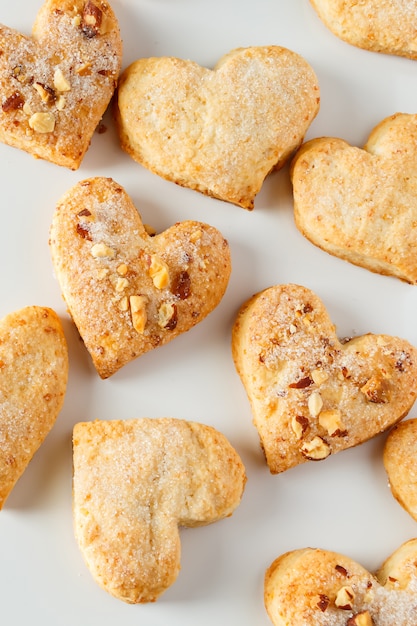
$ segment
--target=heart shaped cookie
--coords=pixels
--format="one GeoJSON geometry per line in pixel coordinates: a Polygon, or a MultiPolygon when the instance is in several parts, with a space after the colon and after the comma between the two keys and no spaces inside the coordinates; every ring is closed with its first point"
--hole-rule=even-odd
{"type": "Polygon", "coordinates": [[[417,521],[417,487],[416,483],[417,469],[417,419],[408,419],[395,426],[388,436],[384,449],[384,454],[383,458],[386,471],[388,475],[390,487],[393,495],[405,510],[417,521]]]}
{"type": "Polygon", "coordinates": [[[177,579],[180,568],[180,547],[179,526],[192,527],[213,523],[231,515],[240,502],[246,481],[245,469],[236,451],[222,434],[209,426],[172,418],[144,419],[122,421],[99,421],[76,424],[73,435],[73,456],[74,462],[73,495],[74,522],[76,537],[87,565],[97,583],[113,596],[130,603],[153,602],[177,579]]]}
{"type": "Polygon", "coordinates": [[[417,611],[417,539],[413,539],[401,545],[386,561],[374,576],[349,557],[330,551],[309,548],[291,551],[277,558],[266,571],[264,589],[265,607],[274,626],[392,626],[410,626],[414,624],[417,611]]]}
{"type": "Polygon", "coordinates": [[[359,1],[345,0],[311,0],[311,3],[324,23],[336,36],[350,44],[371,51],[402,56],[412,59],[417,59],[417,12],[414,0],[363,0],[359,1]]]}
{"type": "Polygon", "coordinates": [[[70,313],[101,377],[106,378],[130,361],[155,347],[162,345],[188,330],[202,320],[218,305],[227,287],[231,269],[229,245],[218,230],[206,224],[193,221],[179,222],[167,230],[154,236],[148,234],[135,207],[124,189],[111,179],[93,178],[81,182],[67,192],[58,204],[51,228],[50,244],[55,271],[70,313]]]}
{"type": "Polygon", "coordinates": [[[1,54],[0,59],[0,141],[28,152],[34,156],[74,170],[78,168],[89,145],[93,133],[110,101],[116,85],[121,65],[122,47],[118,23],[109,3],[100,0],[47,0],[39,12],[34,25],[32,38],[25,36],[8,27],[0,25],[1,54]]]}
{"type": "Polygon", "coordinates": [[[319,89],[314,71],[304,59],[290,50],[276,46],[267,46],[232,50],[219,61],[213,71],[192,62],[170,57],[142,59],[136,61],[125,70],[120,79],[116,115],[122,148],[138,162],[165,179],[248,209],[253,209],[254,199],[271,169],[280,168],[299,145],[319,109],[319,89]]]}
{"type": "Polygon", "coordinates": [[[68,371],[68,360],[67,347],[60,320],[54,311],[44,307],[30,306],[5,316],[0,323],[0,509],[37,450],[53,426],[62,407],[66,390],[68,371]]]}
{"type": "Polygon", "coordinates": [[[314,139],[304,145],[295,156],[291,169],[294,197],[294,208],[295,222],[301,233],[313,243],[329,253],[378,273],[391,275],[413,284],[417,284],[417,202],[417,114],[397,114],[383,120],[372,132],[364,149],[355,148],[338,138],[326,138],[314,139]]]}
{"type": "Polygon", "coordinates": [[[233,329],[232,344],[234,361],[250,401],[254,419],[271,473],[278,473],[309,460],[321,460],[337,452],[359,444],[385,430],[405,416],[413,404],[417,394],[417,350],[405,340],[385,335],[366,334],[341,343],[336,336],[334,327],[321,300],[309,290],[301,286],[289,284],[271,287],[254,296],[240,309],[233,329]]]}

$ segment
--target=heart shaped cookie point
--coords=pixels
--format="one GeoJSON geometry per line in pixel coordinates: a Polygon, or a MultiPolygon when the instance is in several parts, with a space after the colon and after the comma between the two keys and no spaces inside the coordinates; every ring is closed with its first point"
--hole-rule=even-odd
{"type": "Polygon", "coordinates": [[[383,120],[372,132],[364,149],[355,148],[338,138],[326,138],[314,139],[306,143],[295,156],[291,169],[294,197],[294,211],[295,223],[302,234],[313,243],[329,253],[375,272],[393,276],[413,284],[417,284],[417,264],[415,251],[417,247],[417,114],[397,114],[383,120]]]}
{"type": "Polygon", "coordinates": [[[53,426],[62,407],[66,390],[68,371],[68,360],[67,347],[60,320],[54,311],[45,307],[30,306],[10,314],[0,320],[0,509],[41,444],[53,426]]]}
{"type": "Polygon", "coordinates": [[[371,51],[401,56],[413,59],[417,58],[416,32],[417,26],[416,3],[402,0],[363,0],[359,3],[345,0],[310,0],[322,21],[336,36],[350,44],[371,51]]]}
{"type": "Polygon", "coordinates": [[[163,178],[251,210],[255,197],[271,170],[282,166],[299,145],[319,109],[319,89],[314,71],[302,57],[292,51],[276,46],[237,49],[224,56],[212,71],[192,62],[170,57],[143,59],[138,60],[125,70],[120,80],[116,113],[122,148],[137,161],[163,178]]]}
{"type": "Polygon", "coordinates": [[[118,22],[109,4],[100,0],[47,0],[41,8],[34,24],[32,37],[27,37],[6,26],[0,26],[1,55],[0,60],[0,141],[28,152],[37,158],[41,158],[74,170],[78,168],[90,143],[93,133],[108,105],[116,87],[121,65],[122,47],[118,22]]]}
{"type": "Polygon", "coordinates": [[[223,435],[211,427],[192,422],[170,418],[116,421],[99,421],[76,424],[73,435],[74,459],[73,489],[75,533],[84,558],[96,582],[112,595],[128,603],[153,602],[177,579],[180,568],[180,526],[192,527],[215,522],[231,515],[240,502],[246,481],[245,471],[238,454],[223,435]]]}
{"type": "Polygon", "coordinates": [[[392,626],[393,622],[399,626],[410,626],[414,624],[417,607],[417,539],[412,539],[399,547],[383,564],[377,573],[373,575],[358,563],[341,554],[320,549],[309,548],[291,551],[277,558],[266,571],[264,586],[264,599],[267,612],[274,626],[302,626],[313,624],[317,626],[392,626]]]}
{"type": "Polygon", "coordinates": [[[232,345],[235,364],[251,403],[253,417],[271,473],[278,473],[309,460],[324,460],[331,454],[359,444],[387,429],[405,416],[411,408],[417,395],[417,350],[405,340],[395,337],[367,334],[342,343],[337,338],[334,327],[321,300],[309,290],[301,286],[288,284],[272,287],[254,296],[240,309],[233,330],[232,345]]]}
{"type": "Polygon", "coordinates": [[[201,321],[217,306],[225,293],[231,270],[230,250],[227,242],[218,230],[204,223],[192,221],[178,222],[165,231],[154,236],[148,235],[137,211],[124,189],[111,179],[95,178],[83,181],[68,191],[58,204],[52,223],[50,241],[52,257],[56,274],[71,315],[101,377],[106,378],[133,359],[158,346],[165,344],[201,321]]]}

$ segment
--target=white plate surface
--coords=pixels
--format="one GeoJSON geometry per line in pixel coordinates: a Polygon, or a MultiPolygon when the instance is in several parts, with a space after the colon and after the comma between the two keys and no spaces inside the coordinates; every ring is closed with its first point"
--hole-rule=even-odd
{"type": "MultiPolygon", "coordinates": [[[[319,463],[304,464],[279,476],[271,476],[264,463],[247,398],[233,365],[230,346],[231,327],[238,308],[253,293],[273,284],[295,282],[311,288],[323,299],[341,337],[371,332],[402,336],[417,346],[417,287],[355,267],[318,250],[300,235],[293,222],[291,187],[287,168],[266,178],[252,213],[166,182],[142,168],[120,150],[110,115],[105,115],[106,133],[96,134],[80,169],[76,173],[41,161],[13,148],[0,145],[0,269],[1,283],[0,316],[30,304],[51,306],[60,314],[70,348],[70,373],[65,405],[54,428],[19,481],[0,514],[0,578],[2,623],[42,626],[136,625],[157,626],[210,626],[215,624],[266,626],[270,623],[263,605],[263,578],[266,567],[282,552],[311,545],[346,553],[373,571],[402,542],[417,535],[417,525],[392,498],[381,459],[385,435],[319,463]],[[130,606],[111,597],[98,587],[86,568],[73,536],[71,504],[72,453],[71,436],[73,425],[80,420],[170,416],[204,422],[221,430],[238,450],[246,466],[248,481],[242,503],[232,517],[212,526],[182,531],[182,569],[176,582],[155,604],[130,606]],[[92,176],[110,176],[127,189],[145,221],[161,230],[182,219],[205,221],[220,229],[231,245],[233,272],[227,292],[219,307],[193,331],[127,365],[108,381],[100,380],[68,317],[52,269],[48,245],[48,232],[56,201],[77,181],[92,176]]],[[[417,62],[359,50],[337,39],[320,21],[308,0],[112,0],[124,41],[123,67],[140,56],[178,56],[211,68],[223,54],[238,46],[278,44],[302,54],[316,70],[321,88],[321,108],[306,137],[337,136],[362,147],[371,129],[385,117],[398,111],[417,112],[417,62]]],[[[41,3],[36,0],[0,4],[0,21],[28,34],[41,3]]]]}

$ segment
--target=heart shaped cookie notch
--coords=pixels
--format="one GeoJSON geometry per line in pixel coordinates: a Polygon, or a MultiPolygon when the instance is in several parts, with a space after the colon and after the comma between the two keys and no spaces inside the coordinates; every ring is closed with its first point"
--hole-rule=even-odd
{"type": "Polygon", "coordinates": [[[311,0],[312,5],[325,25],[338,37],[350,44],[371,51],[401,56],[413,59],[417,59],[417,42],[416,38],[417,18],[415,3],[402,0],[363,0],[359,2],[353,2],[349,0],[311,0]]]}
{"type": "Polygon", "coordinates": [[[171,418],[144,418],[134,420],[96,421],[76,424],[73,434],[74,477],[73,482],[74,525],[76,537],[89,570],[97,583],[114,597],[129,603],[153,602],[176,581],[180,567],[180,544],[179,527],[193,527],[213,523],[231,515],[240,503],[246,481],[245,469],[238,454],[223,435],[211,427],[202,424],[171,418]]]}
{"type": "Polygon", "coordinates": [[[163,232],[153,236],[148,234],[134,205],[124,189],[110,178],[95,178],[82,181],[68,191],[57,205],[51,228],[50,245],[55,272],[70,313],[101,377],[106,379],[128,362],[154,348],[165,344],[201,321],[218,305],[225,292],[231,272],[230,250],[227,242],[218,230],[204,223],[192,221],[179,222],[163,232]]]}
{"type": "Polygon", "coordinates": [[[417,539],[413,539],[401,545],[383,564],[377,573],[373,575],[357,562],[341,554],[320,549],[307,548],[291,551],[277,558],[266,571],[264,586],[264,599],[267,612],[274,626],[304,626],[312,624],[316,626],[399,626],[410,626],[415,623],[415,617],[417,609],[417,539]]]}
{"type": "Polygon", "coordinates": [[[7,315],[0,322],[0,509],[43,441],[52,428],[63,405],[66,389],[68,373],[68,359],[67,346],[60,320],[54,311],[45,307],[30,306],[7,315]]]}
{"type": "Polygon", "coordinates": [[[24,150],[34,156],[74,170],[78,168],[90,143],[92,136],[110,101],[115,89],[121,66],[122,46],[117,19],[108,3],[101,0],[47,0],[40,10],[34,23],[32,37],[28,37],[6,26],[0,26],[0,141],[14,147],[24,150]]]}
{"type": "Polygon", "coordinates": [[[240,309],[233,328],[232,340],[233,358],[251,404],[254,423],[257,429],[270,471],[275,474],[310,460],[324,460],[330,455],[359,444],[385,430],[403,418],[411,408],[417,395],[417,350],[405,340],[385,335],[366,334],[341,343],[336,335],[335,329],[322,302],[313,292],[299,285],[288,284],[271,287],[254,296],[240,309]]]}
{"type": "Polygon", "coordinates": [[[385,443],[383,459],[385,468],[387,473],[392,494],[405,510],[417,521],[417,488],[416,484],[417,466],[417,418],[412,419],[408,419],[396,425],[389,434],[385,443]]]}
{"type": "Polygon", "coordinates": [[[165,179],[248,209],[253,209],[255,197],[268,174],[282,165],[301,143],[319,108],[320,95],[316,75],[308,63],[299,55],[287,49],[276,46],[238,48],[224,56],[212,71],[193,62],[170,57],[139,59],[124,71],[119,82],[116,116],[122,148],[139,163],[165,179]]]}
{"type": "Polygon", "coordinates": [[[394,276],[412,284],[417,284],[417,258],[415,252],[417,248],[417,114],[397,114],[383,120],[372,132],[363,150],[352,146],[339,138],[324,138],[314,139],[304,144],[294,158],[291,169],[294,198],[294,215],[296,225],[302,234],[314,244],[329,253],[374,272],[394,276]]]}

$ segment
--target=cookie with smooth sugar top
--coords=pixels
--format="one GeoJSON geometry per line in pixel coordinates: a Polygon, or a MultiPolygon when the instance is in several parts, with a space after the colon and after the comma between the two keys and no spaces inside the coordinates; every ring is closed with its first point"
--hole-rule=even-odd
{"type": "Polygon", "coordinates": [[[330,455],[359,444],[385,430],[403,418],[411,408],[417,395],[417,349],[405,340],[387,335],[367,334],[342,342],[336,337],[336,330],[321,300],[307,288],[292,284],[272,286],[255,295],[241,307],[233,327],[232,340],[233,358],[251,404],[254,423],[257,429],[270,471],[275,474],[307,461],[325,460],[330,455]]]}
{"type": "Polygon", "coordinates": [[[213,70],[199,66],[196,62],[169,57],[139,59],[124,71],[119,82],[116,115],[122,148],[134,159],[153,172],[166,179],[222,200],[250,209],[254,207],[254,199],[271,170],[280,168],[301,143],[319,108],[319,89],[316,75],[308,63],[297,53],[278,46],[238,48],[223,56],[213,70]]]}
{"type": "Polygon", "coordinates": [[[107,2],[100,0],[47,0],[40,9],[33,27],[32,36],[26,36],[6,26],[0,25],[0,141],[25,151],[34,156],[74,170],[78,168],[89,146],[92,136],[102,117],[115,90],[121,66],[122,46],[118,23],[113,11],[107,2]]]}
{"type": "Polygon", "coordinates": [[[314,244],[329,253],[374,272],[393,276],[412,284],[417,284],[417,143],[417,114],[396,114],[385,119],[372,131],[364,148],[353,147],[340,138],[317,138],[305,143],[294,158],[291,168],[294,199],[294,215],[296,225],[302,234],[314,244]]]}
{"type": "Polygon", "coordinates": [[[220,302],[226,290],[231,270],[230,250],[227,242],[218,230],[202,222],[190,221],[179,222],[155,236],[148,234],[137,210],[125,190],[110,178],[93,178],[82,181],[69,190],[59,202],[54,215],[50,235],[50,245],[55,272],[70,313],[101,377],[106,379],[128,362],[150,350],[166,343],[201,322],[220,302]]]}
{"type": "Polygon", "coordinates": [[[415,0],[354,0],[311,0],[312,5],[325,25],[339,38],[350,44],[366,50],[417,59],[417,8],[415,0]]]}
{"type": "Polygon", "coordinates": [[[9,314],[0,321],[0,509],[43,441],[54,425],[64,401],[68,374],[68,359],[67,346],[60,320],[54,311],[46,307],[30,306],[9,314]]]}
{"type": "Polygon", "coordinates": [[[274,626],[394,626],[411,626],[416,623],[417,605],[417,539],[411,539],[403,544],[387,559],[376,573],[372,574],[364,567],[345,555],[321,549],[308,548],[291,551],[278,557],[266,571],[264,583],[264,601],[267,612],[274,626]]]}
{"type": "Polygon", "coordinates": [[[417,486],[416,482],[417,470],[417,418],[412,419],[408,419],[395,426],[389,434],[385,443],[383,459],[385,468],[387,473],[392,494],[405,510],[417,521],[417,486]]]}
{"type": "Polygon", "coordinates": [[[239,456],[226,437],[210,426],[174,418],[142,419],[85,422],[76,425],[73,434],[73,456],[74,462],[73,495],[74,524],[76,537],[86,563],[95,581],[104,589],[117,598],[129,603],[153,602],[176,581],[180,568],[180,538],[179,527],[194,527],[209,524],[231,516],[240,502],[246,482],[245,469],[239,456]]]}

